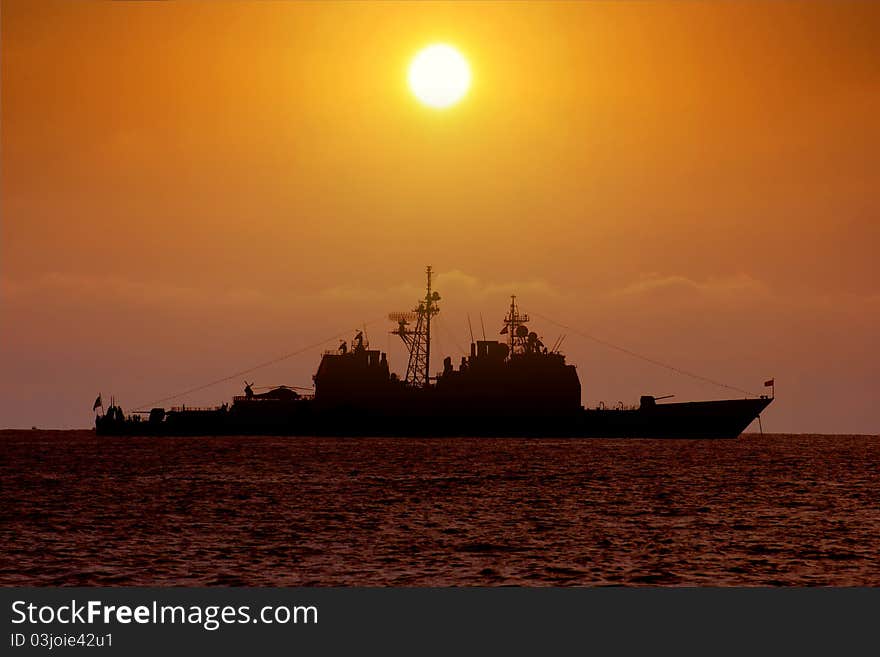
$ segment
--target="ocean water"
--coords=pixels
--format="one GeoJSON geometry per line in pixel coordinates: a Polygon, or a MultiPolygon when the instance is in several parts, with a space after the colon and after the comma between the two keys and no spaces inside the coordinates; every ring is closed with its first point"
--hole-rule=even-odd
{"type": "Polygon", "coordinates": [[[50,432],[0,431],[0,584],[5,585],[674,585],[880,585],[880,438],[863,436],[746,436],[734,441],[459,439],[289,439],[273,437],[151,438],[123,439],[98,438],[88,431],[50,432]]]}

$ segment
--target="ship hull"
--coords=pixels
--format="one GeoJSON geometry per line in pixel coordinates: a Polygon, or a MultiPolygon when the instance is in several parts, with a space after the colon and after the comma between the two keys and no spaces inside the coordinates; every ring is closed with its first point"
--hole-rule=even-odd
{"type": "Polygon", "coordinates": [[[119,436],[281,435],[286,436],[486,437],[649,438],[731,439],[739,436],[771,402],[772,398],[761,398],[660,404],[634,409],[581,409],[566,413],[538,411],[497,413],[451,412],[418,406],[386,412],[354,407],[319,408],[313,402],[301,401],[290,404],[260,405],[250,408],[171,414],[161,422],[97,419],[96,428],[98,435],[119,436]]]}

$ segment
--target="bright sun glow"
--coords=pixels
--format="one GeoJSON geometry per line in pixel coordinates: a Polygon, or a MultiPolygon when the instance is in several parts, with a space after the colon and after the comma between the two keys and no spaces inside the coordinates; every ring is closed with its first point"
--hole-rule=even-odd
{"type": "Polygon", "coordinates": [[[409,85],[415,96],[424,104],[437,109],[447,108],[460,100],[466,93],[470,85],[471,77],[469,65],[461,53],[452,46],[444,44],[435,44],[426,47],[417,54],[410,65],[408,75],[409,85]]]}

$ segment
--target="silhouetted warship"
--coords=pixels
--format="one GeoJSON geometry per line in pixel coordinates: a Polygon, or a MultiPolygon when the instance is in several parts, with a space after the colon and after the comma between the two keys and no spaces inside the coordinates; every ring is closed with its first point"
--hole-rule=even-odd
{"type": "Polygon", "coordinates": [[[530,317],[520,312],[513,296],[501,332],[507,340],[471,340],[470,354],[455,368],[450,357],[443,359],[443,370],[430,376],[431,323],[438,310],[439,293],[432,290],[432,269],[427,267],[427,293],[413,311],[388,315],[397,325],[394,331],[410,350],[405,378],[390,372],[386,354],[368,346],[361,331],[354,336],[351,348],[343,342],[338,350],[324,353],[314,379],[314,394],[302,394],[295,387],[280,386],[261,394],[254,393],[252,383],[245,383],[245,395],[233,397],[233,403],[211,408],[154,408],[127,416],[115,402],[95,420],[98,435],[181,435],[400,436],[474,436],[701,438],[735,438],[773,401],[773,396],[713,401],[658,403],[665,397],[642,396],[638,407],[584,408],[581,402],[581,385],[575,366],[567,364],[558,344],[548,349],[527,325],[530,317]]]}

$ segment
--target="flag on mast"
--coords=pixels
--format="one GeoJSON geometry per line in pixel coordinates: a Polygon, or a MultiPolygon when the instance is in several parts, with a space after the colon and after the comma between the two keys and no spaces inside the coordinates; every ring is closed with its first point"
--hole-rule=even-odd
{"type": "Polygon", "coordinates": [[[764,387],[773,387],[775,384],[775,380],[773,379],[771,379],[764,382],[764,387]]]}
{"type": "Polygon", "coordinates": [[[103,407],[102,399],[101,394],[99,394],[96,399],[93,405],[93,411],[100,407],[103,407]]]}

